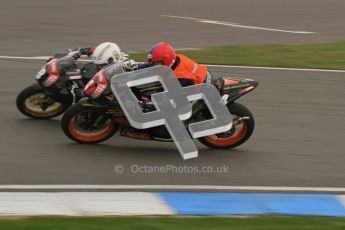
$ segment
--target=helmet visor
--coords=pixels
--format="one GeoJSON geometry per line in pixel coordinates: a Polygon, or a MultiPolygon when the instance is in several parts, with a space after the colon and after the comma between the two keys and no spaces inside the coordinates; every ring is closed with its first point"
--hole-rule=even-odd
{"type": "Polygon", "coordinates": [[[153,66],[164,65],[164,64],[163,60],[155,61],[154,62],[151,58],[147,58],[149,59],[147,60],[149,64],[151,64],[153,66]]]}

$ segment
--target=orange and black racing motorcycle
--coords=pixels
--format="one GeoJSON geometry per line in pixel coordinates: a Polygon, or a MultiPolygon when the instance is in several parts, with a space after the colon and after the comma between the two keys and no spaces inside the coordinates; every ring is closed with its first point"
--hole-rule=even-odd
{"type": "MultiPolygon", "coordinates": [[[[111,66],[97,73],[89,82],[85,88],[86,97],[82,99],[77,103],[73,105],[65,112],[61,121],[62,131],[72,140],[81,143],[97,143],[102,142],[113,136],[118,130],[122,136],[144,140],[173,141],[164,125],[152,128],[140,130],[134,129],[128,121],[122,109],[110,90],[110,78],[116,74],[124,72],[119,65],[118,67],[111,66]]],[[[242,144],[248,140],[253,132],[255,123],[252,113],[244,105],[234,102],[239,98],[255,89],[258,85],[258,82],[250,79],[243,79],[227,77],[222,77],[213,81],[221,96],[228,95],[227,102],[227,107],[233,118],[232,128],[226,132],[199,138],[198,139],[201,143],[211,148],[233,148],[242,144]]],[[[164,91],[160,83],[152,83],[134,87],[131,90],[138,99],[138,103],[142,106],[143,112],[148,112],[146,107],[144,106],[145,102],[152,94],[164,91]]],[[[187,128],[191,122],[192,123],[213,118],[202,99],[193,104],[192,116],[184,122],[187,128]]]]}

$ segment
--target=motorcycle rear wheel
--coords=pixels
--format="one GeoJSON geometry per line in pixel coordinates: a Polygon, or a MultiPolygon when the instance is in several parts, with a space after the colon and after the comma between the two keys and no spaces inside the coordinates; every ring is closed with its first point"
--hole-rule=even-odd
{"type": "Polygon", "coordinates": [[[239,146],[248,140],[252,134],[254,130],[255,124],[254,118],[251,112],[243,105],[234,102],[234,103],[228,105],[228,108],[234,119],[241,117],[248,117],[249,119],[242,120],[240,124],[233,126],[231,130],[227,132],[219,134],[198,138],[201,143],[210,148],[223,149],[227,149],[234,148],[239,146]]]}

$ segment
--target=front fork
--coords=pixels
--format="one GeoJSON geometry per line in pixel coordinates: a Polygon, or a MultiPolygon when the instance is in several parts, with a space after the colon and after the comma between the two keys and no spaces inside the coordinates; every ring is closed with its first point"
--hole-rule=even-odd
{"type": "Polygon", "coordinates": [[[84,85],[80,82],[72,81],[72,87],[71,85],[70,93],[71,93],[73,97],[73,101],[72,104],[75,104],[79,99],[84,97],[83,90],[84,85]]]}
{"type": "Polygon", "coordinates": [[[81,91],[80,90],[83,86],[74,81],[73,80],[71,87],[68,91],[66,89],[64,94],[64,89],[55,92],[51,92],[51,90],[45,89],[45,97],[43,103],[40,105],[41,109],[45,111],[47,108],[56,102],[59,102],[64,104],[68,104],[70,103],[75,104],[79,99],[83,97],[83,95],[81,91]],[[72,95],[72,102],[67,102],[71,99],[68,99],[68,94],[66,94],[69,90],[70,95],[72,95]]]}
{"type": "Polygon", "coordinates": [[[55,103],[55,101],[52,97],[48,96],[45,96],[43,103],[40,105],[41,109],[44,111],[51,105],[55,103]]]}
{"type": "Polygon", "coordinates": [[[77,101],[77,96],[76,89],[78,89],[78,87],[75,83],[74,81],[70,91],[73,97],[73,101],[72,104],[75,104],[77,101]]]}

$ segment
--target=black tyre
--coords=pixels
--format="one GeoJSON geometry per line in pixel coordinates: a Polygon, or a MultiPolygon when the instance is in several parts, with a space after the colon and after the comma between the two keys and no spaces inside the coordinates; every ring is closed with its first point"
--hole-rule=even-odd
{"type": "Polygon", "coordinates": [[[79,143],[90,144],[102,142],[108,139],[113,136],[116,132],[118,128],[117,124],[113,122],[111,118],[102,109],[91,107],[86,107],[82,105],[77,103],[70,107],[64,114],[61,121],[61,125],[62,129],[66,136],[70,138],[70,139],[79,143]]]}
{"type": "Polygon", "coordinates": [[[46,96],[42,87],[38,84],[33,84],[20,92],[16,99],[16,105],[19,111],[26,116],[31,118],[38,119],[47,119],[52,118],[58,116],[64,112],[69,106],[56,101],[45,110],[42,109],[41,106],[46,96]]]}
{"type": "Polygon", "coordinates": [[[245,106],[238,103],[231,103],[233,104],[228,104],[228,108],[233,117],[234,120],[239,117],[250,118],[242,120],[239,124],[233,126],[231,130],[227,132],[209,136],[198,138],[201,143],[210,148],[227,149],[236,147],[242,144],[248,140],[252,134],[254,130],[255,124],[254,118],[251,112],[245,106]]]}

